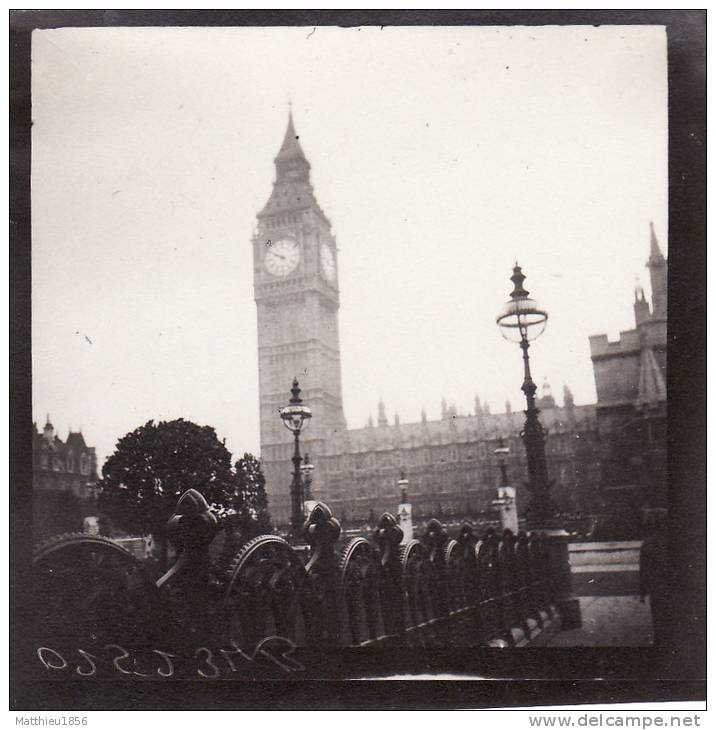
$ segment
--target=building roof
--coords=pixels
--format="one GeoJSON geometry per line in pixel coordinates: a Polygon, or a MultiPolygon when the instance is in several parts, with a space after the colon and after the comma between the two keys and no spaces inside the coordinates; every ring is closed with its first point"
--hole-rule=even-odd
{"type": "Polygon", "coordinates": [[[87,449],[86,443],[81,432],[71,432],[70,430],[66,443],[67,447],[70,448],[87,449]]]}
{"type": "Polygon", "coordinates": [[[296,133],[291,111],[289,111],[289,117],[287,127],[281,147],[275,161],[276,162],[296,159],[308,164],[306,157],[299,142],[299,137],[296,133]]]}
{"type": "Polygon", "coordinates": [[[271,194],[265,206],[258,214],[259,221],[268,216],[312,208],[330,225],[328,218],[318,204],[310,180],[310,165],[305,156],[296,133],[291,112],[290,111],[286,130],[280,150],[274,161],[276,166],[276,177],[271,194]]]}
{"type": "MultiPolygon", "coordinates": [[[[519,434],[524,425],[524,412],[516,412],[485,415],[453,416],[438,420],[413,423],[402,423],[392,426],[386,425],[372,426],[335,433],[327,444],[327,454],[354,453],[373,451],[388,451],[398,448],[411,448],[476,442],[519,434]]],[[[541,423],[548,432],[556,433],[596,428],[596,407],[591,405],[568,408],[557,407],[545,409],[540,415],[541,423]]]]}

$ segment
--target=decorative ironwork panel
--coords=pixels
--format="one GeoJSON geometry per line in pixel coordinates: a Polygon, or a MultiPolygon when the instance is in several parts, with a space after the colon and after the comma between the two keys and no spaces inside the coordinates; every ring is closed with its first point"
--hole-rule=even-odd
{"type": "Polygon", "coordinates": [[[35,549],[33,561],[33,578],[34,634],[38,644],[58,649],[77,649],[112,643],[134,646],[150,644],[160,636],[164,640],[171,635],[172,627],[166,609],[154,584],[139,561],[120,545],[107,538],[82,534],[58,536],[35,549]]]}
{"type": "Polygon", "coordinates": [[[485,643],[501,632],[500,583],[500,567],[498,557],[499,539],[492,528],[488,528],[484,537],[476,546],[476,550],[478,569],[478,593],[480,601],[481,635],[481,641],[485,643]]]}
{"type": "Polygon", "coordinates": [[[450,540],[445,548],[448,598],[450,613],[450,627],[452,643],[457,646],[474,646],[480,644],[479,600],[477,589],[477,562],[475,552],[475,541],[470,526],[463,526],[457,540],[450,540]]]}
{"type": "Polygon", "coordinates": [[[227,584],[224,599],[227,638],[243,649],[251,649],[267,637],[277,636],[289,639],[296,645],[312,644],[314,638],[308,630],[304,607],[312,602],[306,572],[297,554],[284,539],[271,535],[262,535],[251,540],[240,550],[227,574],[227,584]]]}
{"type": "Polygon", "coordinates": [[[437,644],[435,626],[435,621],[438,615],[434,603],[433,589],[434,585],[434,571],[428,551],[418,540],[412,540],[405,545],[401,546],[400,555],[402,569],[406,608],[405,622],[406,628],[406,643],[410,646],[432,646],[437,644]]]}
{"type": "Polygon", "coordinates": [[[304,524],[303,534],[312,551],[306,569],[311,590],[304,592],[304,603],[310,634],[316,643],[322,646],[334,646],[338,641],[339,634],[338,597],[338,568],[334,548],[335,544],[341,533],[340,523],[333,516],[328,506],[319,501],[304,524]]]}
{"type": "Polygon", "coordinates": [[[380,611],[380,597],[379,593],[380,567],[377,551],[366,539],[357,537],[350,540],[344,547],[339,560],[341,611],[344,618],[344,643],[351,645],[361,645],[374,642],[384,635],[380,611]]]}

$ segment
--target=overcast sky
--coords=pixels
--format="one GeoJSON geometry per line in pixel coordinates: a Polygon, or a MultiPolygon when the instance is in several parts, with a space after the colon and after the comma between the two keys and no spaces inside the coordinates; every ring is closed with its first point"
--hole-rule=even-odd
{"type": "Polygon", "coordinates": [[[667,254],[667,131],[666,36],[662,27],[243,29],[241,28],[63,29],[33,32],[32,71],[33,95],[33,408],[41,427],[48,411],[61,436],[80,427],[102,462],[118,438],[149,419],[185,418],[214,426],[234,454],[258,450],[258,365],[251,240],[256,214],[269,197],[276,155],[285,131],[289,96],[300,141],[311,163],[314,190],[337,235],[344,409],[350,427],[364,426],[380,397],[405,422],[419,420],[421,407],[437,419],[442,396],[464,413],[471,412],[476,392],[496,411],[522,407],[520,351],[499,335],[494,318],[512,288],[508,279],[516,257],[527,275],[526,286],[551,314],[547,329],[531,350],[535,380],[547,377],[559,402],[566,381],[580,404],[596,400],[587,336],[633,327],[632,301],[637,274],[648,293],[649,220],[667,254]]]}

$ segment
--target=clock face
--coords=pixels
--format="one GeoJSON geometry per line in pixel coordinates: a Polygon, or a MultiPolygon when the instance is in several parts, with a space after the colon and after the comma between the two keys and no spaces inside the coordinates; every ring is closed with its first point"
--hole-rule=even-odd
{"type": "Polygon", "coordinates": [[[299,246],[297,240],[290,238],[284,238],[272,242],[267,248],[265,256],[265,265],[268,272],[275,276],[284,277],[294,270],[298,264],[300,256],[299,246]]]}
{"type": "Polygon", "coordinates": [[[320,252],[321,266],[324,275],[328,281],[334,281],[336,274],[335,260],[331,249],[324,243],[321,248],[320,252]]]}

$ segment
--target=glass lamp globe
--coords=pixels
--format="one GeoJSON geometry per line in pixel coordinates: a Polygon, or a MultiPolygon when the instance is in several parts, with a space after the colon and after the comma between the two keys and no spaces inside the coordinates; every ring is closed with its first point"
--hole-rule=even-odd
{"type": "Polygon", "coordinates": [[[510,300],[507,301],[498,315],[496,321],[504,338],[515,343],[533,340],[542,334],[546,326],[548,314],[535,300],[529,297],[529,293],[522,285],[526,277],[522,272],[521,268],[516,262],[511,279],[514,285],[510,300]]]}
{"type": "Polygon", "coordinates": [[[310,419],[312,415],[311,409],[303,404],[300,394],[300,389],[297,379],[294,378],[292,389],[291,388],[292,396],[288,405],[279,409],[279,414],[286,428],[291,431],[294,435],[300,432],[306,420],[310,419]]]}

